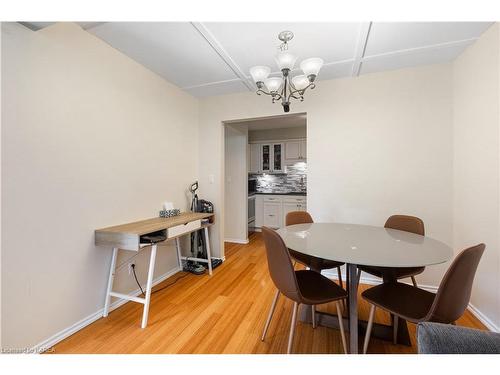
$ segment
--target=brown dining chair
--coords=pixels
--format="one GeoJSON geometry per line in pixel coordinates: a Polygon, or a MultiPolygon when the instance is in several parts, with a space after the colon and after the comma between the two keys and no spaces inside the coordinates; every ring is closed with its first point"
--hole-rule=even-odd
{"type": "MultiPolygon", "coordinates": [[[[343,283],[341,271],[341,267],[345,263],[320,258],[298,252],[288,248],[291,257],[298,262],[312,270],[320,273],[323,270],[336,268],[340,287],[343,288],[343,283]]],[[[305,211],[293,211],[288,213],[285,218],[285,225],[287,226],[291,225],[313,223],[313,219],[309,213],[305,211]]],[[[312,316],[313,328],[315,328],[315,307],[312,305],[312,316]]],[[[345,308],[345,301],[343,301],[344,306],[345,308]]]]}
{"type": "Polygon", "coordinates": [[[317,272],[310,270],[301,270],[295,271],[287,247],[278,233],[271,229],[266,227],[262,227],[262,231],[265,244],[269,271],[272,280],[279,292],[275,297],[272,303],[263,331],[261,340],[264,341],[268,329],[276,306],[279,295],[282,294],[294,302],[289,337],[288,342],[287,353],[291,353],[297,316],[297,311],[300,304],[315,305],[335,302],[337,311],[344,353],[347,353],[347,348],[342,316],[339,301],[347,297],[347,292],[331,280],[317,272]]]}
{"type": "MultiPolygon", "coordinates": [[[[418,286],[416,281],[415,276],[421,273],[425,270],[425,267],[403,267],[395,268],[387,267],[365,266],[359,265],[357,279],[358,285],[361,276],[361,272],[365,272],[378,277],[386,279],[388,278],[397,280],[410,277],[415,288],[418,286]]],[[[387,220],[384,226],[384,228],[394,229],[408,232],[424,236],[425,234],[424,222],[418,217],[403,215],[392,215],[387,220]]]]}
{"type": "Polygon", "coordinates": [[[364,291],[361,296],[371,304],[368,323],[364,342],[363,353],[367,352],[376,306],[383,309],[394,315],[395,326],[393,341],[397,344],[397,321],[399,317],[413,323],[428,322],[435,322],[448,324],[453,323],[462,316],[469,303],[473,281],[479,262],[485,248],[485,244],[479,244],[462,251],[455,259],[444,275],[436,294],[418,288],[410,285],[396,282],[384,283],[364,291]]]}

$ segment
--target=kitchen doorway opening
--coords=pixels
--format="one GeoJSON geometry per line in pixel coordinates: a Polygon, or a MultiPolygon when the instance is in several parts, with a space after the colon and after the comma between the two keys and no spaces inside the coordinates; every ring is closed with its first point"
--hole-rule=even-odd
{"type": "Polygon", "coordinates": [[[224,161],[223,165],[224,231],[224,242],[248,243],[249,235],[265,226],[277,229],[285,226],[285,217],[288,212],[307,209],[307,113],[295,114],[224,122],[224,161]]]}

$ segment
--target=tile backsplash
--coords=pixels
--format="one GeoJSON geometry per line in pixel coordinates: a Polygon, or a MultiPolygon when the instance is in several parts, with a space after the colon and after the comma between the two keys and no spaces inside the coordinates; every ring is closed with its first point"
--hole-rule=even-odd
{"type": "Polygon", "coordinates": [[[257,192],[283,193],[286,192],[306,192],[307,188],[307,162],[299,162],[285,168],[287,173],[281,174],[251,174],[248,176],[257,179],[257,192]]]}

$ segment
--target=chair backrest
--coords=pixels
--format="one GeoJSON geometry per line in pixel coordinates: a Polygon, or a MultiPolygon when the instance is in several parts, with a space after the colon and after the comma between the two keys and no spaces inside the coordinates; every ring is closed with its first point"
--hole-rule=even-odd
{"type": "Polygon", "coordinates": [[[308,212],[304,211],[293,211],[286,214],[285,223],[286,226],[298,224],[313,223],[313,220],[311,216],[308,212]]]}
{"type": "Polygon", "coordinates": [[[414,216],[400,215],[391,215],[387,220],[384,226],[386,228],[394,229],[413,233],[418,234],[424,236],[425,234],[424,222],[419,218],[414,216]]]}
{"type": "Polygon", "coordinates": [[[300,301],[301,297],[297,282],[294,268],[286,246],[282,239],[276,231],[266,227],[262,227],[262,231],[266,249],[269,273],[275,285],[282,294],[295,301],[300,301]]]}
{"type": "Polygon", "coordinates": [[[480,260],[485,248],[484,244],[477,245],[463,250],[455,259],[445,274],[441,282],[432,306],[427,316],[426,320],[443,323],[451,323],[461,317],[468,305],[470,298],[473,281],[480,260]]]}

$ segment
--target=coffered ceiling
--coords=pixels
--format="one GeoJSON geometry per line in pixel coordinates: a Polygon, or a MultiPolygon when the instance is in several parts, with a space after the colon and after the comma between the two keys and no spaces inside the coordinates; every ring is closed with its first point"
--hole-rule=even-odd
{"type": "MultiPolygon", "coordinates": [[[[255,65],[267,65],[277,74],[277,68],[273,58],[280,43],[276,35],[283,30],[291,30],[296,35],[289,44],[290,51],[298,56],[297,67],[301,60],[310,57],[320,57],[326,62],[318,76],[318,81],[407,67],[452,61],[469,45],[475,41],[491,24],[487,22],[401,22],[385,23],[373,22],[289,23],[255,23],[145,22],[88,22],[79,24],[86,30],[194,96],[201,97],[255,90],[248,69],[255,65]]],[[[47,22],[28,23],[24,25],[36,30],[51,24],[47,22]]]]}

